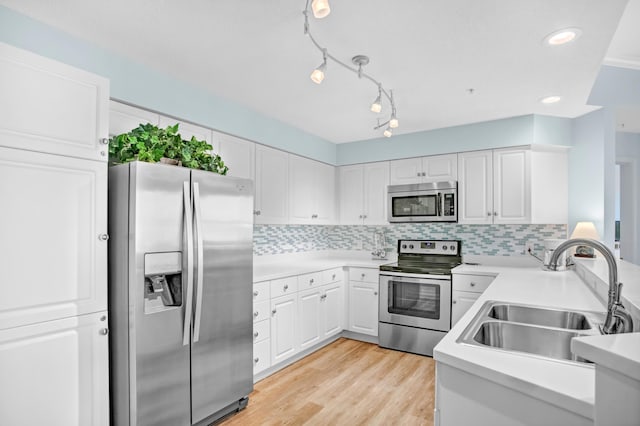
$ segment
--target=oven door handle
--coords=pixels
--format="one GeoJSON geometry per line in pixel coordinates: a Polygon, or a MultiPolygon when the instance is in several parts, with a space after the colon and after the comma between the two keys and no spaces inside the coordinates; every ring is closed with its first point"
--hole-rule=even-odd
{"type": "Polygon", "coordinates": [[[437,195],[437,207],[436,216],[440,217],[442,214],[443,209],[442,202],[442,196],[440,192],[438,192],[437,195]]]}

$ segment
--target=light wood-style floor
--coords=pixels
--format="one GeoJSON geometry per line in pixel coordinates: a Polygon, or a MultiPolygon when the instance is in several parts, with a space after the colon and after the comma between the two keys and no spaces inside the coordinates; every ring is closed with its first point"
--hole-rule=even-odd
{"type": "Polygon", "coordinates": [[[433,425],[433,415],[435,364],[432,358],[384,349],[372,344],[344,338],[340,339],[256,384],[246,409],[223,422],[223,426],[243,425],[433,425]]]}

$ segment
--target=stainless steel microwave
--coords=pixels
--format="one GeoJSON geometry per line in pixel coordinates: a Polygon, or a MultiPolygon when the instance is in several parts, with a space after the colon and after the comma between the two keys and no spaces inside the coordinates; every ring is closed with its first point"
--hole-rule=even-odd
{"type": "Polygon", "coordinates": [[[416,184],[394,185],[388,186],[388,221],[392,223],[407,222],[457,222],[457,181],[445,181],[416,184]]]}

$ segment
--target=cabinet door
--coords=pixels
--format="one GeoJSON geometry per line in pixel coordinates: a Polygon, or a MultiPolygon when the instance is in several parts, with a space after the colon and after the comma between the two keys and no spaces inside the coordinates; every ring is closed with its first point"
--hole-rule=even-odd
{"type": "Polygon", "coordinates": [[[256,145],[255,198],[255,222],[263,224],[286,224],[288,220],[288,158],[289,154],[281,151],[260,145],[256,145]]]}
{"type": "Polygon", "coordinates": [[[479,297],[480,297],[481,293],[471,292],[457,291],[453,290],[452,293],[452,328],[459,320],[471,307],[479,297]]]}
{"type": "Polygon", "coordinates": [[[322,286],[321,309],[321,339],[327,338],[341,332],[344,327],[344,286],[342,281],[322,286]]]}
{"type": "Polygon", "coordinates": [[[290,155],[289,160],[289,195],[290,199],[289,218],[290,223],[307,224],[311,224],[315,206],[316,188],[314,188],[315,178],[315,165],[313,161],[299,156],[290,155]]]}
{"type": "Polygon", "coordinates": [[[141,124],[151,124],[158,125],[159,121],[159,115],[150,111],[134,107],[114,101],[110,101],[109,106],[109,135],[111,136],[126,133],[136,128],[141,124]]]}
{"type": "Polygon", "coordinates": [[[494,223],[531,223],[531,195],[530,150],[504,150],[495,150],[493,154],[493,171],[494,223]]]}
{"type": "Polygon", "coordinates": [[[0,415],[4,425],[83,425],[109,426],[109,369],[107,325],[107,311],[72,317],[4,330],[0,330],[0,415]]]}
{"type": "Polygon", "coordinates": [[[356,332],[376,336],[378,335],[378,284],[363,282],[352,282],[350,285],[350,296],[349,300],[350,306],[350,330],[356,332]]]}
{"type": "Polygon", "coordinates": [[[314,208],[312,214],[312,224],[334,224],[336,215],[336,193],[335,189],[336,183],[336,170],[334,166],[319,162],[314,162],[315,175],[314,184],[310,192],[315,195],[313,204],[314,208]]]}
{"type": "Polygon", "coordinates": [[[320,309],[321,293],[320,288],[313,288],[313,289],[302,291],[298,294],[298,317],[297,322],[299,330],[299,341],[301,350],[308,348],[319,342],[321,338],[320,329],[320,309]]]}
{"type": "Polygon", "coordinates": [[[0,258],[4,267],[0,286],[0,329],[106,310],[107,302],[107,163],[0,147],[0,199],[2,203],[0,210],[0,258]]]}
{"type": "Polygon", "coordinates": [[[275,364],[291,356],[296,353],[298,348],[296,332],[298,316],[297,307],[297,294],[293,294],[271,300],[271,344],[272,364],[275,364]]]}
{"type": "Polygon", "coordinates": [[[492,193],[493,185],[492,165],[493,157],[491,151],[473,151],[475,152],[459,153],[458,158],[459,163],[458,170],[459,179],[458,194],[458,202],[459,206],[458,215],[458,219],[460,223],[489,224],[493,223],[493,197],[492,193]]]}
{"type": "Polygon", "coordinates": [[[364,193],[363,178],[364,169],[362,165],[352,165],[350,166],[343,166],[339,168],[339,216],[340,224],[347,225],[359,225],[363,223],[364,205],[364,201],[363,197],[364,193]]]}
{"type": "Polygon", "coordinates": [[[390,179],[390,185],[403,184],[410,184],[422,182],[423,177],[422,161],[421,157],[413,158],[389,161],[390,179]]]}
{"type": "Polygon", "coordinates": [[[387,214],[387,187],[389,184],[389,162],[380,162],[378,163],[365,164],[363,167],[364,186],[364,224],[371,225],[388,225],[387,214]]]}
{"type": "Polygon", "coordinates": [[[228,176],[238,177],[250,179],[254,179],[255,175],[255,145],[253,142],[215,131],[211,131],[214,143],[219,149],[213,151],[220,155],[225,164],[229,167],[228,176]]]}
{"type": "Polygon", "coordinates": [[[449,154],[424,157],[422,161],[423,178],[423,182],[448,181],[455,181],[458,179],[457,166],[457,154],[449,154]]]}
{"type": "Polygon", "coordinates": [[[22,149],[107,162],[108,156],[107,145],[101,143],[101,139],[108,137],[108,117],[109,81],[104,78],[0,42],[0,91],[2,98],[0,105],[0,146],[22,149]]]}

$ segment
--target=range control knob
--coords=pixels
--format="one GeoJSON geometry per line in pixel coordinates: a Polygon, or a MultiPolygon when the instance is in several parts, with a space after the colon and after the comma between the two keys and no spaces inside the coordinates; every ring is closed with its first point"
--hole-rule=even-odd
{"type": "Polygon", "coordinates": [[[446,251],[448,248],[446,245],[443,245],[442,250],[446,251]]]}
{"type": "Polygon", "coordinates": [[[413,243],[412,245],[411,243],[409,246],[410,249],[413,249],[414,247],[413,243]]]}
{"type": "Polygon", "coordinates": [[[402,244],[402,249],[406,249],[407,247],[407,245],[406,244],[402,244]]]}
{"type": "Polygon", "coordinates": [[[453,245],[451,245],[450,248],[453,252],[455,250],[455,246],[453,245]]]}

